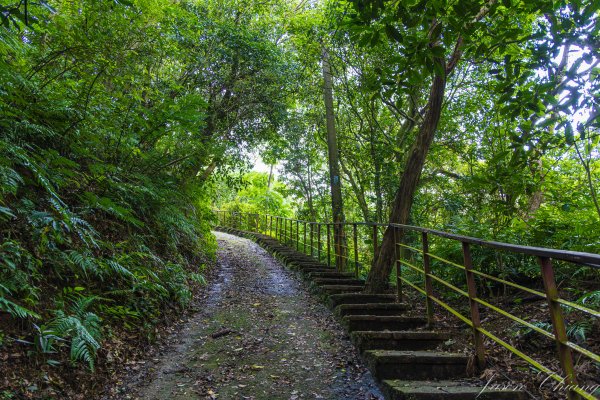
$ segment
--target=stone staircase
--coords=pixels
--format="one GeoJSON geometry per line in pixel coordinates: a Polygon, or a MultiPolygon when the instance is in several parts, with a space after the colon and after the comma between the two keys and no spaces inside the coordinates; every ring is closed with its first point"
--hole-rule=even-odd
{"type": "Polygon", "coordinates": [[[370,294],[360,293],[365,284],[349,273],[336,271],[311,257],[287,247],[269,236],[227,229],[222,229],[227,232],[252,239],[271,252],[291,269],[298,273],[334,312],[340,322],[348,331],[352,340],[375,378],[380,382],[386,399],[395,400],[519,400],[528,398],[525,393],[517,391],[484,389],[485,383],[467,379],[468,356],[458,353],[452,353],[436,350],[439,346],[450,338],[448,334],[427,329],[425,318],[404,315],[411,307],[407,304],[396,302],[396,296],[391,294],[370,294]]]}

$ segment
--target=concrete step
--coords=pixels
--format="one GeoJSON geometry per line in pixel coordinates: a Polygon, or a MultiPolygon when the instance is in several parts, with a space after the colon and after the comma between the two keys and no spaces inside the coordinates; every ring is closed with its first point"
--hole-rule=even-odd
{"type": "Polygon", "coordinates": [[[354,275],[350,273],[340,272],[331,271],[331,269],[327,269],[326,271],[322,272],[310,272],[308,273],[308,277],[312,279],[323,278],[352,278],[355,276],[354,275]]]}
{"type": "Polygon", "coordinates": [[[319,287],[320,291],[328,295],[340,294],[351,293],[356,293],[360,292],[363,288],[364,284],[358,285],[323,285],[319,287]]]}
{"type": "Polygon", "coordinates": [[[311,258],[307,256],[302,256],[295,252],[291,253],[280,252],[279,255],[287,259],[290,264],[295,264],[299,266],[319,265],[318,264],[320,263],[313,262],[315,261],[311,258]]]}
{"type": "Polygon", "coordinates": [[[338,306],[342,304],[354,304],[377,303],[392,303],[396,301],[396,296],[391,294],[375,294],[357,293],[352,294],[345,294],[333,295],[329,296],[328,305],[331,309],[335,309],[338,306]]]}
{"type": "Polygon", "coordinates": [[[400,315],[411,307],[405,303],[367,303],[365,304],[342,304],[335,308],[335,314],[341,317],[348,315],[400,315]]]}
{"type": "Polygon", "coordinates": [[[355,315],[348,315],[342,318],[342,324],[347,328],[349,332],[360,331],[382,331],[386,330],[393,331],[399,331],[408,330],[423,326],[427,323],[427,319],[420,317],[396,316],[355,315]]]}
{"type": "Polygon", "coordinates": [[[287,265],[292,269],[305,271],[317,269],[328,269],[326,270],[331,271],[336,272],[335,268],[331,267],[329,267],[325,264],[317,263],[305,263],[291,262],[287,265]]]}
{"type": "Polygon", "coordinates": [[[316,278],[312,279],[313,283],[320,286],[327,285],[351,285],[364,286],[364,281],[350,278],[316,278]]]}
{"type": "Polygon", "coordinates": [[[386,350],[368,350],[363,353],[363,357],[372,374],[379,380],[393,379],[410,380],[452,379],[467,377],[466,373],[468,357],[462,354],[428,351],[408,351],[386,350]]]}
{"type": "Polygon", "coordinates": [[[525,392],[509,390],[492,390],[482,385],[469,385],[468,383],[453,381],[416,381],[390,380],[384,380],[382,386],[383,392],[387,400],[491,400],[525,400],[529,397],[525,392]]]}
{"type": "Polygon", "coordinates": [[[308,277],[310,274],[315,273],[325,273],[332,272],[332,268],[325,267],[321,268],[318,268],[314,267],[316,268],[296,269],[292,268],[292,270],[294,270],[303,274],[303,275],[308,277]]]}
{"type": "Polygon", "coordinates": [[[435,348],[450,338],[450,334],[428,331],[355,331],[351,333],[351,338],[356,347],[360,349],[360,351],[373,350],[430,350],[435,348]]]}

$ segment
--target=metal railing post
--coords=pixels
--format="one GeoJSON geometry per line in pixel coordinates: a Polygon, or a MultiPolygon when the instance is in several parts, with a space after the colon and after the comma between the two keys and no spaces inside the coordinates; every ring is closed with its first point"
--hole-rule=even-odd
{"type": "Polygon", "coordinates": [[[296,250],[299,251],[299,220],[296,220],[296,250]]]}
{"type": "Polygon", "coordinates": [[[358,280],[359,275],[358,256],[358,242],[357,225],[355,222],[353,225],[353,238],[354,254],[355,272],[355,276],[358,280]]]}
{"type": "Polygon", "coordinates": [[[307,226],[307,223],[306,220],[303,224],[303,253],[305,254],[307,253],[306,249],[307,239],[307,234],[306,230],[307,226]]]}
{"type": "Polygon", "coordinates": [[[317,240],[318,244],[317,245],[318,261],[321,262],[321,225],[319,222],[317,225],[317,240]]]}
{"type": "Polygon", "coordinates": [[[422,232],[422,239],[423,261],[423,266],[425,274],[426,307],[428,326],[430,329],[433,325],[433,303],[431,299],[433,295],[433,287],[431,277],[431,265],[430,260],[429,249],[428,236],[426,232],[422,232]]]}
{"type": "Polygon", "coordinates": [[[402,270],[401,257],[402,251],[399,251],[398,248],[399,244],[397,238],[397,228],[395,227],[393,228],[394,246],[395,265],[396,279],[396,299],[398,303],[402,302],[403,295],[402,288],[402,281],[401,276],[402,270]]]}
{"type": "Polygon", "coordinates": [[[462,242],[463,254],[466,278],[470,307],[471,317],[471,321],[473,325],[474,343],[477,360],[477,364],[480,369],[485,368],[485,352],[482,333],[478,330],[481,326],[478,303],[475,300],[477,296],[476,284],[474,275],[472,271],[473,267],[469,243],[462,242]]]}
{"type": "Polygon", "coordinates": [[[331,237],[330,230],[330,224],[327,224],[327,266],[329,267],[331,266],[330,247],[330,235],[331,237]]]}
{"type": "Polygon", "coordinates": [[[373,245],[374,261],[377,257],[378,249],[378,227],[376,223],[373,227],[372,237],[373,245]]]}
{"type": "Polygon", "coordinates": [[[311,222],[309,225],[310,227],[310,256],[313,257],[314,255],[314,223],[311,222]]]}
{"type": "MultiPolygon", "coordinates": [[[[577,383],[573,363],[571,351],[567,344],[568,340],[564,318],[559,301],[559,297],[551,259],[548,257],[538,257],[545,291],[548,302],[557,348],[558,353],[561,366],[565,374],[565,382],[568,387],[574,387],[577,383]]],[[[569,399],[578,399],[581,397],[575,392],[569,389],[567,393],[569,399]]]]}

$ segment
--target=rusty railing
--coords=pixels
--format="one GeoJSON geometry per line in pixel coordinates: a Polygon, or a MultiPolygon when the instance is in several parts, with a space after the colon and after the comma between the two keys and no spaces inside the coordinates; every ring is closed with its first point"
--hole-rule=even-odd
{"type": "Polygon", "coordinates": [[[341,224],[343,242],[337,253],[333,244],[332,228],[335,224],[300,220],[277,216],[229,211],[216,211],[219,226],[265,234],[336,269],[353,272],[357,278],[364,278],[378,252],[380,239],[386,230],[391,229],[394,236],[396,260],[391,281],[395,283],[398,301],[402,299],[403,285],[411,288],[424,296],[426,315],[430,326],[434,323],[434,304],[438,305],[470,327],[473,333],[474,352],[479,366],[484,367],[486,360],[484,339],[487,338],[529,363],[534,369],[561,384],[566,390],[569,399],[595,399],[599,391],[578,385],[573,358],[573,354],[591,360],[600,369],[600,356],[588,349],[569,340],[564,310],[575,310],[596,321],[600,316],[599,311],[560,297],[555,277],[555,267],[552,261],[563,264],[575,264],[589,269],[593,275],[600,271],[600,255],[596,254],[526,246],[484,240],[437,230],[405,225],[362,222],[350,222],[341,224]],[[484,327],[484,322],[480,318],[480,307],[484,307],[510,320],[555,342],[562,373],[554,371],[484,327]],[[547,301],[549,318],[552,325],[552,332],[526,320],[525,316],[514,315],[485,299],[477,291],[484,279],[547,301]],[[473,252],[487,249],[519,257],[536,259],[543,290],[530,287],[484,272],[482,266],[474,263],[473,252]],[[460,246],[462,261],[451,260],[431,251],[433,241],[445,240],[460,246]],[[468,316],[460,312],[434,290],[434,284],[447,290],[442,294],[452,293],[468,300],[468,316]],[[462,270],[466,291],[441,276],[449,268],[462,270]]]}

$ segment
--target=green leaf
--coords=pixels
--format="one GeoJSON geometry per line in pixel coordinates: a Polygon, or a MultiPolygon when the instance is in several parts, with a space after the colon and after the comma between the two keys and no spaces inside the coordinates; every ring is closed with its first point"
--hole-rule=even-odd
{"type": "Polygon", "coordinates": [[[389,39],[398,42],[402,42],[403,38],[402,34],[393,26],[389,24],[385,24],[385,32],[389,39]]]}
{"type": "Polygon", "coordinates": [[[572,145],[574,142],[574,136],[572,127],[570,123],[568,121],[565,125],[565,138],[566,142],[568,145],[572,145]]]}

